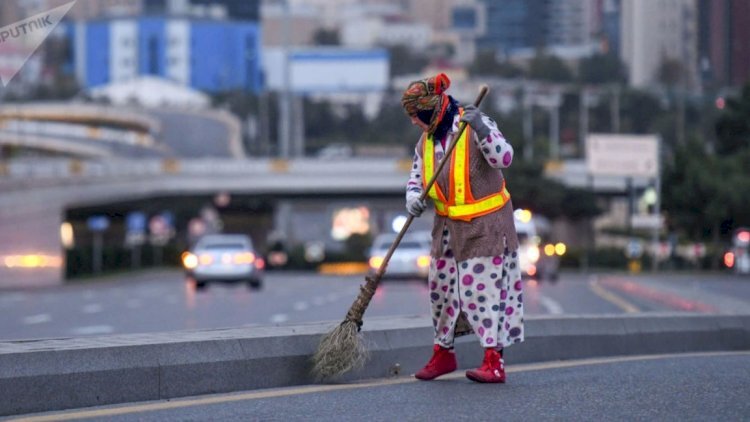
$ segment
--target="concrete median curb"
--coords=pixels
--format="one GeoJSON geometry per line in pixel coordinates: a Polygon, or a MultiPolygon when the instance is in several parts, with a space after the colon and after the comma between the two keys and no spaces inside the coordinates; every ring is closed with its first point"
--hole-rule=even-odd
{"type": "MultiPolygon", "coordinates": [[[[320,339],[336,322],[291,326],[261,327],[88,338],[0,342],[0,416],[83,407],[314,383],[310,371],[310,358],[320,339]]],[[[526,342],[507,349],[506,360],[508,364],[613,356],[708,351],[750,350],[750,315],[644,314],[532,317],[526,320],[526,342]]],[[[432,334],[431,322],[423,317],[365,319],[364,337],[370,351],[370,358],[365,367],[337,381],[341,382],[414,373],[429,358],[432,334]]],[[[456,346],[460,367],[476,366],[481,360],[481,348],[471,335],[459,339],[456,346]]]]}

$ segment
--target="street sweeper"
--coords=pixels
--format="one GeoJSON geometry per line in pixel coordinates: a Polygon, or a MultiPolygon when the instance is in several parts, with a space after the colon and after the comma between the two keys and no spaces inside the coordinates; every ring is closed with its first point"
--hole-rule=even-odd
{"type": "Polygon", "coordinates": [[[428,281],[434,336],[433,354],[427,365],[414,375],[421,380],[431,380],[457,369],[457,360],[453,349],[455,336],[473,332],[484,349],[484,360],[478,368],[466,372],[466,376],[473,381],[485,383],[505,383],[503,349],[524,339],[522,277],[518,254],[519,243],[515,229],[511,198],[501,169],[509,167],[513,159],[513,149],[493,120],[473,105],[462,106],[446,92],[450,85],[448,75],[442,74],[410,83],[402,97],[402,106],[414,125],[423,132],[416,146],[410,177],[406,186],[406,209],[412,216],[419,217],[427,207],[424,191],[433,202],[435,213],[428,281]],[[435,176],[437,163],[445,157],[447,149],[455,140],[455,145],[442,172],[437,174],[435,183],[428,189],[426,181],[435,176]],[[468,323],[471,329],[457,331],[457,323],[464,317],[468,323]],[[469,124],[461,134],[458,129],[461,122],[469,124]]]}

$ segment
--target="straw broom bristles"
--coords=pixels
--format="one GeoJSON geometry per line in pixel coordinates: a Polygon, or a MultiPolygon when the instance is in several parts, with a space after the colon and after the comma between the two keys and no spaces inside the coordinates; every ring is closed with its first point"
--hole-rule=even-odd
{"type": "Polygon", "coordinates": [[[355,369],[362,367],[367,358],[367,351],[360,336],[358,322],[346,320],[339,325],[322,339],[318,350],[313,358],[314,364],[313,371],[318,381],[335,377],[355,369]]]}
{"type": "Polygon", "coordinates": [[[313,373],[318,381],[332,378],[361,367],[367,359],[368,353],[360,334],[360,329],[362,325],[362,318],[366,309],[376,290],[381,274],[376,274],[372,276],[367,276],[365,285],[360,286],[360,292],[348,312],[343,322],[322,338],[318,349],[313,358],[313,373]]]}

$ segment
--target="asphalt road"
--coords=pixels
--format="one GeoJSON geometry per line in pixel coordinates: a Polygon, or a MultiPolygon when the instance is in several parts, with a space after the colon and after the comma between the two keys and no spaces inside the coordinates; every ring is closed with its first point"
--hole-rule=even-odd
{"type": "Polygon", "coordinates": [[[88,418],[111,421],[215,420],[270,421],[322,420],[329,421],[420,421],[424,420],[521,421],[571,420],[582,421],[634,421],[647,420],[670,421],[746,421],[750,412],[750,352],[735,352],[598,359],[509,366],[507,384],[478,384],[468,380],[458,371],[431,382],[422,382],[408,376],[343,385],[323,385],[264,390],[240,393],[77,410],[31,416],[28,421],[88,418]]]}
{"type": "MultiPolygon", "coordinates": [[[[32,339],[110,334],[139,333],[328,321],[341,321],[358,293],[358,286],[365,281],[362,276],[327,276],[310,273],[271,272],[266,275],[263,290],[252,290],[244,285],[210,285],[206,291],[199,291],[176,270],[114,276],[95,281],[31,290],[0,290],[0,340],[32,339]]],[[[588,275],[572,273],[562,275],[560,281],[554,284],[525,281],[524,298],[527,315],[556,314],[611,314],[630,312],[750,312],[750,279],[727,275],[639,276],[588,275]]],[[[402,315],[429,315],[427,287],[423,281],[387,280],[382,283],[368,308],[365,318],[402,315]]]]}

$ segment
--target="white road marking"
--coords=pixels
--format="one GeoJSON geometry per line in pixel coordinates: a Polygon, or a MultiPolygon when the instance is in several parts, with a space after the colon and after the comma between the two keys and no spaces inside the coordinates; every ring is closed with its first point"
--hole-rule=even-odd
{"type": "Polygon", "coordinates": [[[102,311],[103,307],[99,304],[88,304],[82,308],[83,313],[90,314],[98,313],[102,311]]]}
{"type": "Polygon", "coordinates": [[[303,311],[309,308],[309,306],[306,302],[302,301],[298,302],[297,302],[293,305],[293,309],[296,311],[303,311]]]}
{"type": "Polygon", "coordinates": [[[26,295],[22,293],[12,293],[5,295],[2,297],[0,297],[0,302],[4,304],[7,303],[17,302],[21,302],[25,300],[26,299],[26,295]]]}
{"type": "Polygon", "coordinates": [[[51,321],[51,318],[49,314],[40,314],[38,315],[29,316],[24,318],[23,319],[23,323],[26,325],[31,325],[45,323],[51,321]]]}
{"type": "Polygon", "coordinates": [[[271,315],[270,322],[273,323],[281,323],[285,322],[289,319],[287,315],[285,314],[276,314],[272,316],[271,315]]]}
{"type": "Polygon", "coordinates": [[[542,306],[546,309],[549,314],[562,314],[563,310],[562,306],[554,300],[544,295],[540,295],[539,299],[542,306]]]}
{"type": "Polygon", "coordinates": [[[108,334],[114,332],[114,327],[107,325],[94,325],[96,326],[91,326],[77,327],[71,330],[72,334],[79,335],[108,334]]]}

